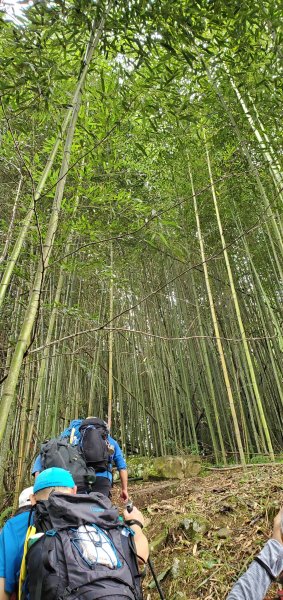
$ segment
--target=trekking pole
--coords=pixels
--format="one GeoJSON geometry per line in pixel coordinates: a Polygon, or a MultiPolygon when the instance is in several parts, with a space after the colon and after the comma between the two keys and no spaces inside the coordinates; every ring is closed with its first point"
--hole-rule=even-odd
{"type": "MultiPolygon", "coordinates": [[[[150,556],[149,556],[147,561],[154,581],[157,589],[160,596],[161,600],[165,600],[165,597],[161,588],[152,562],[150,556]]],[[[133,509],[133,502],[129,500],[126,506],[127,512],[131,513],[133,509]]]]}
{"type": "Polygon", "coordinates": [[[161,588],[155,571],[150,556],[149,556],[147,561],[151,572],[157,589],[160,596],[161,600],[165,600],[165,597],[161,588]]]}

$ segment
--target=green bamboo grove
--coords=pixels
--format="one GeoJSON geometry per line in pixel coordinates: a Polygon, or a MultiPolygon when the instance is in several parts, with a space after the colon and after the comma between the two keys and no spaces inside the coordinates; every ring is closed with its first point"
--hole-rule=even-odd
{"type": "Polygon", "coordinates": [[[154,455],[199,452],[218,464],[234,460],[244,464],[259,454],[273,460],[282,450],[283,402],[282,363],[282,185],[281,114],[282,40],[279,2],[264,2],[232,9],[228,3],[134,2],[99,2],[50,0],[28,8],[20,18],[12,20],[1,12],[0,46],[4,74],[0,85],[1,121],[1,158],[0,309],[1,313],[0,474],[3,491],[21,489],[42,440],[58,434],[72,418],[94,414],[108,418],[114,435],[120,440],[126,452],[154,455]]]}

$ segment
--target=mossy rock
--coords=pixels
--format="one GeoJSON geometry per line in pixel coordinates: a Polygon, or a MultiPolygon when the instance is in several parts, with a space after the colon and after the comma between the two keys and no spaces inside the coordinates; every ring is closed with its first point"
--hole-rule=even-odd
{"type": "Polygon", "coordinates": [[[168,536],[168,532],[167,528],[163,530],[162,530],[159,535],[149,542],[149,545],[150,553],[153,553],[159,551],[165,544],[166,540],[168,536]]]}
{"type": "Polygon", "coordinates": [[[201,461],[199,457],[194,455],[188,456],[169,456],[153,458],[143,472],[143,476],[144,480],[152,479],[153,480],[177,479],[182,480],[186,478],[195,476],[199,474],[201,467],[201,461]]]}
{"type": "Polygon", "coordinates": [[[209,524],[206,520],[201,517],[190,516],[188,515],[180,521],[178,527],[182,529],[190,539],[194,539],[196,536],[199,537],[204,535],[209,529],[209,524]]]}
{"type": "Polygon", "coordinates": [[[143,478],[144,471],[148,468],[151,463],[152,459],[149,457],[142,457],[138,456],[136,457],[130,457],[127,459],[127,463],[128,473],[129,478],[143,478]]]}
{"type": "MultiPolygon", "coordinates": [[[[199,456],[195,455],[188,455],[184,456],[168,456],[152,458],[148,457],[130,457],[127,459],[128,477],[134,479],[138,478],[146,480],[155,480],[178,479],[180,480],[198,475],[201,468],[201,460],[199,456]]],[[[119,478],[119,473],[114,470],[113,477],[116,482],[119,478]]]]}

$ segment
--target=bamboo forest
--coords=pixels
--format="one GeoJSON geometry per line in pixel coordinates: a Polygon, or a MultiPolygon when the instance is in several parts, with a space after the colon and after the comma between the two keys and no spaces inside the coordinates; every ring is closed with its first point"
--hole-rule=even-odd
{"type": "Polygon", "coordinates": [[[12,490],[17,496],[29,478],[30,469],[43,441],[57,436],[71,420],[94,415],[106,419],[126,456],[199,455],[215,466],[244,465],[256,460],[274,462],[282,453],[283,408],[282,355],[282,202],[283,198],[282,127],[282,71],[283,43],[281,3],[277,0],[130,0],[38,0],[18,3],[19,11],[5,0],[0,7],[1,217],[0,224],[1,316],[0,475],[2,500],[12,490]]]}

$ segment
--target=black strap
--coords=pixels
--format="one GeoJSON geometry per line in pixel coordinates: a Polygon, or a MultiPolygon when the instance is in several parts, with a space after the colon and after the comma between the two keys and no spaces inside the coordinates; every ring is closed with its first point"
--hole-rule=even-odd
{"type": "MultiPolygon", "coordinates": [[[[136,550],[136,546],[132,536],[128,536],[126,539],[128,543],[130,550],[133,554],[135,563],[136,573],[134,573],[123,551],[123,542],[121,545],[121,550],[115,545],[116,550],[128,567],[132,578],[133,587],[130,586],[130,588],[134,594],[136,600],[143,600],[143,594],[142,596],[141,585],[139,589],[138,588],[135,580],[141,580],[142,576],[139,572],[139,570],[137,558],[141,558],[142,561],[145,562],[142,558],[138,556],[136,550]]],[[[112,540],[114,544],[111,534],[109,536],[112,540]]]]}
{"type": "Polygon", "coordinates": [[[41,600],[42,594],[43,576],[43,572],[44,568],[43,564],[44,546],[45,546],[46,538],[44,538],[42,544],[42,560],[40,566],[40,567],[37,572],[36,584],[34,596],[33,595],[34,600],[41,600]]]}
{"type": "MultiPolygon", "coordinates": [[[[66,596],[67,591],[70,595],[71,592],[69,590],[73,591],[72,590],[70,583],[70,579],[69,575],[68,564],[66,555],[65,550],[65,545],[61,536],[59,536],[60,538],[61,546],[64,560],[65,564],[65,568],[67,577],[67,587],[66,587],[64,592],[63,597],[67,597],[66,596]]],[[[68,543],[70,543],[69,536],[68,538],[68,543]]]]}
{"type": "Polygon", "coordinates": [[[143,529],[143,525],[139,520],[133,519],[129,519],[131,520],[125,520],[125,524],[126,526],[137,525],[142,529],[143,529]]]}
{"type": "MultiPolygon", "coordinates": [[[[134,536],[132,535],[128,537],[128,539],[129,545],[131,550],[135,556],[135,558],[140,560],[145,566],[147,563],[142,557],[138,555],[134,538],[134,536]]],[[[139,576],[140,574],[138,568],[138,562],[137,564],[137,569],[139,576]]]]}
{"type": "Polygon", "coordinates": [[[35,506],[31,506],[30,509],[28,520],[28,528],[31,524],[32,515],[33,515],[35,510],[35,506]]]}
{"type": "Polygon", "coordinates": [[[34,600],[41,600],[42,587],[43,579],[43,575],[42,572],[40,577],[37,577],[37,581],[35,591],[34,600]]]}
{"type": "Polygon", "coordinates": [[[270,569],[259,557],[255,557],[255,559],[254,559],[266,572],[269,576],[271,580],[272,581],[276,581],[277,578],[274,576],[270,569]]]}

